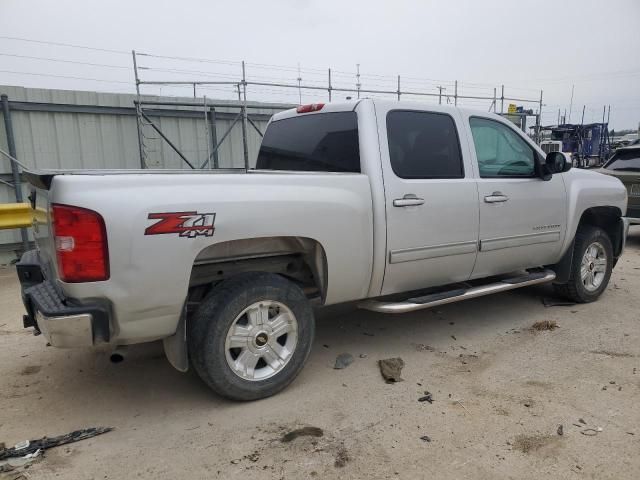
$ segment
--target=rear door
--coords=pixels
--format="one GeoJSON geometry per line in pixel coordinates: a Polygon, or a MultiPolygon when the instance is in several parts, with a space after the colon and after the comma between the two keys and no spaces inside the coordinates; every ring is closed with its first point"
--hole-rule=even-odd
{"type": "Polygon", "coordinates": [[[435,107],[429,110],[397,108],[392,104],[376,105],[384,182],[387,223],[387,262],[382,293],[387,294],[466,280],[470,277],[476,257],[478,229],[478,198],[476,184],[472,174],[468,144],[459,134],[460,120],[458,112],[435,107]]]}
{"type": "Polygon", "coordinates": [[[566,230],[567,202],[564,183],[561,175],[555,175],[548,181],[543,181],[537,173],[536,163],[538,159],[533,146],[511,125],[498,119],[471,115],[465,123],[470,130],[470,139],[474,147],[473,153],[477,160],[478,184],[480,212],[480,249],[473,273],[473,279],[551,263],[557,259],[566,230]]]}

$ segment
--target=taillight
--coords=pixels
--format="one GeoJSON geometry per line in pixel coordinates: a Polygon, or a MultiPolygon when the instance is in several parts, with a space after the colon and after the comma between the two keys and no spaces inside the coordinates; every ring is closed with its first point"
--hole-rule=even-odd
{"type": "Polygon", "coordinates": [[[53,219],[52,223],[59,274],[62,281],[71,283],[101,281],[109,279],[109,268],[108,249],[105,225],[102,216],[95,211],[68,205],[52,204],[53,219]]]}
{"type": "Polygon", "coordinates": [[[314,103],[316,104],[311,104],[301,105],[297,107],[296,112],[300,114],[301,113],[306,113],[315,112],[320,110],[326,105],[323,103],[314,103]]]}

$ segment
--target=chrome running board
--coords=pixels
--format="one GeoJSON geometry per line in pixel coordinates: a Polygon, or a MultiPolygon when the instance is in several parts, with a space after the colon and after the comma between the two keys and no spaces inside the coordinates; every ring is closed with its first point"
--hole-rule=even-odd
{"type": "Polygon", "coordinates": [[[557,277],[552,270],[544,270],[510,278],[506,278],[496,282],[485,285],[467,288],[457,288],[453,290],[431,294],[420,297],[411,298],[398,302],[389,302],[372,299],[366,300],[358,304],[358,308],[383,313],[404,313],[456,302],[537,284],[547,283],[552,281],[557,277]]]}

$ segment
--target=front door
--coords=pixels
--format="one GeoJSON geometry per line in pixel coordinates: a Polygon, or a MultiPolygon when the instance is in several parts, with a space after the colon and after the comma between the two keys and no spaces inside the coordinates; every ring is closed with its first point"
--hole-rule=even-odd
{"type": "Polygon", "coordinates": [[[476,257],[479,218],[477,188],[472,172],[469,147],[465,134],[459,136],[460,120],[458,112],[439,111],[437,106],[427,111],[378,106],[375,111],[379,119],[379,133],[384,182],[387,224],[387,260],[382,293],[388,294],[467,280],[471,274],[476,257]]]}
{"type": "Polygon", "coordinates": [[[474,279],[552,263],[557,259],[566,230],[566,198],[564,182],[561,175],[555,175],[548,181],[544,181],[538,176],[536,167],[537,155],[530,142],[511,126],[496,119],[471,116],[468,121],[478,166],[478,188],[480,211],[480,249],[473,273],[474,279]]]}

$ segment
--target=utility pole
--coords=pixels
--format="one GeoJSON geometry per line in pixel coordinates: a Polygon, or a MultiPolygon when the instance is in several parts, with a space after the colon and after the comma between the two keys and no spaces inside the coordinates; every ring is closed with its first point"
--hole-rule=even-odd
{"type": "Polygon", "coordinates": [[[575,85],[572,85],[571,96],[570,104],[569,109],[569,114],[568,121],[570,124],[571,120],[572,107],[574,95],[574,89],[575,85]]]}
{"type": "Polygon", "coordinates": [[[359,100],[360,96],[360,91],[361,87],[360,78],[360,64],[357,64],[356,66],[357,68],[356,79],[357,97],[359,100]]]}
{"type": "Polygon", "coordinates": [[[442,104],[442,92],[447,88],[440,86],[435,87],[439,90],[439,96],[438,94],[439,102],[437,103],[442,104]]]}

